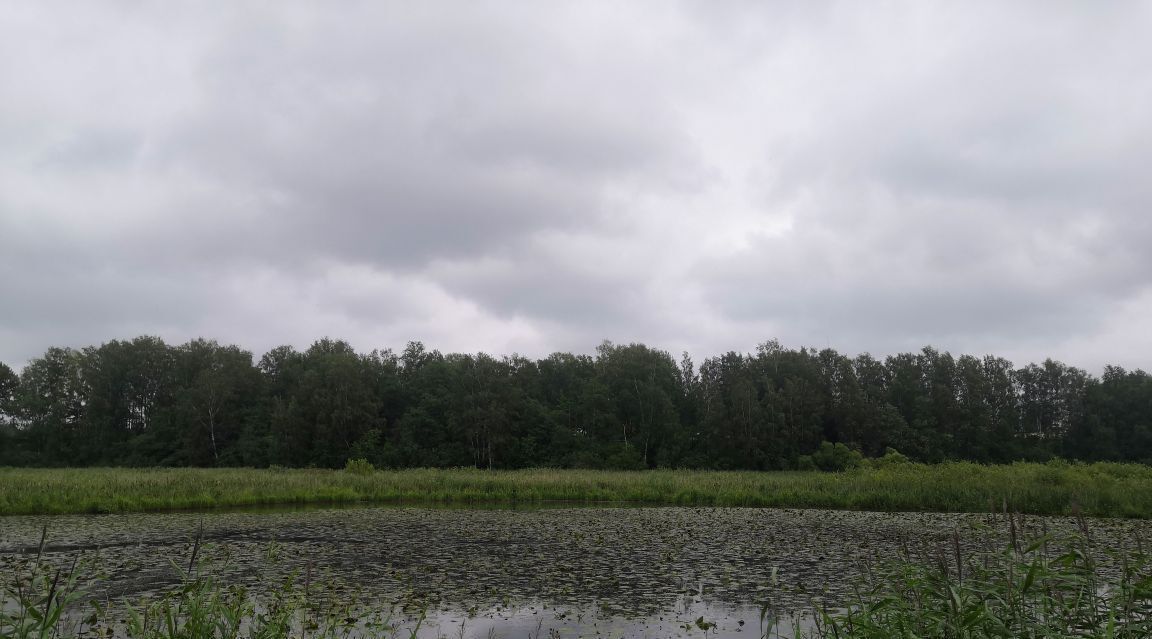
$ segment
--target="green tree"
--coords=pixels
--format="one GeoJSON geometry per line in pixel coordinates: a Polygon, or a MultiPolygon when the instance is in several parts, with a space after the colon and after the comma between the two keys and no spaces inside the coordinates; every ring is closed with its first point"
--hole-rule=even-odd
{"type": "Polygon", "coordinates": [[[42,357],[30,361],[21,372],[18,393],[19,412],[27,430],[27,440],[38,464],[53,465],[84,465],[91,462],[96,456],[83,432],[89,390],[81,375],[81,353],[69,348],[52,347],[42,357]]]}
{"type": "Polygon", "coordinates": [[[157,337],[139,337],[129,341],[112,340],[100,346],[84,348],[79,358],[81,373],[86,387],[85,430],[92,463],[124,464],[129,441],[154,430],[158,416],[170,400],[172,388],[171,376],[173,361],[171,349],[157,337]]]}
{"type": "Polygon", "coordinates": [[[0,361],[0,465],[13,465],[19,463],[20,456],[17,426],[19,421],[17,397],[19,382],[19,376],[8,366],[0,361]]]}
{"type": "Polygon", "coordinates": [[[1152,376],[1142,370],[1126,371],[1123,367],[1107,366],[1101,380],[1088,382],[1084,395],[1082,414],[1075,419],[1066,436],[1065,455],[1086,460],[1103,460],[1152,462],[1152,376]]]}
{"type": "Polygon", "coordinates": [[[254,421],[262,404],[264,380],[253,362],[253,354],[234,345],[220,345],[215,340],[195,339],[176,349],[177,399],[171,415],[172,425],[179,434],[183,445],[181,455],[188,464],[206,466],[237,464],[261,465],[268,460],[260,451],[268,444],[263,431],[254,421]]]}
{"type": "Polygon", "coordinates": [[[0,361],[0,425],[9,426],[15,426],[18,421],[17,396],[19,384],[19,376],[7,365],[0,361]]]}
{"type": "Polygon", "coordinates": [[[620,442],[639,450],[644,467],[651,467],[669,435],[679,423],[676,405],[677,395],[680,389],[680,372],[672,358],[667,352],[651,349],[641,344],[617,346],[605,341],[598,349],[597,372],[612,399],[620,428],[620,442]]]}

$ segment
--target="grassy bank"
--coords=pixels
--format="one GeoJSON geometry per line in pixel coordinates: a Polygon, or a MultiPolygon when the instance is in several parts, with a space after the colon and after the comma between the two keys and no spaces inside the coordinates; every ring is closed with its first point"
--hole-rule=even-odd
{"type": "Polygon", "coordinates": [[[472,469],[379,471],[363,474],[329,470],[218,469],[0,469],[0,515],[123,512],[288,504],[422,501],[443,503],[568,501],[575,502],[612,501],[652,504],[829,508],[857,510],[986,512],[1006,504],[1012,511],[1035,514],[1069,514],[1077,510],[1091,516],[1152,517],[1152,467],[1128,464],[1017,464],[998,466],[953,463],[938,465],[904,464],[839,473],[800,472],[612,471],[558,470],[481,471],[472,469]]]}

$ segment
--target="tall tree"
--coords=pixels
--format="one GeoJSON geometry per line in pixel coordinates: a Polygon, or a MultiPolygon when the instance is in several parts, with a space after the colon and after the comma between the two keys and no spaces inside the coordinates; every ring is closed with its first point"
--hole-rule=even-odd
{"type": "Polygon", "coordinates": [[[85,465],[97,458],[98,444],[82,434],[88,400],[88,389],[81,375],[82,354],[72,349],[52,347],[42,357],[30,361],[22,371],[18,388],[19,413],[28,431],[26,440],[39,463],[51,465],[85,465]]]}
{"type": "Polygon", "coordinates": [[[171,414],[171,425],[180,434],[185,462],[193,465],[206,466],[236,464],[259,464],[267,462],[263,428],[251,422],[261,408],[264,381],[254,364],[252,353],[233,345],[223,346],[213,340],[195,339],[177,348],[175,353],[176,401],[171,414]]]}
{"type": "Polygon", "coordinates": [[[17,409],[17,395],[19,383],[19,376],[7,365],[0,361],[0,425],[9,426],[15,426],[18,420],[17,409]]]}
{"type": "Polygon", "coordinates": [[[139,337],[129,341],[113,340],[100,346],[83,349],[80,359],[80,371],[87,389],[87,401],[85,415],[86,431],[93,454],[100,463],[125,463],[126,442],[155,428],[155,421],[163,405],[169,401],[171,389],[172,352],[163,341],[155,337],[139,337]]]}
{"type": "Polygon", "coordinates": [[[686,354],[677,363],[668,353],[639,344],[602,344],[594,357],[560,352],[543,359],[438,352],[412,341],[398,354],[386,349],[360,354],[344,341],[321,338],[303,353],[285,345],[271,350],[254,366],[249,351],[201,338],[175,348],[152,336],[76,350],[54,347],[17,373],[0,364],[0,463],[56,465],[340,465],[353,456],[384,466],[573,467],[692,467],[769,469],[794,467],[802,457],[843,444],[874,456],[891,446],[919,461],[955,459],[995,462],[1063,456],[1076,459],[1152,461],[1152,379],[1144,372],[1108,366],[1101,379],[1053,360],[1017,368],[1003,358],[956,356],[930,348],[877,360],[866,354],[851,359],[833,350],[787,349],[774,340],[761,344],[754,354],[729,353],[704,359],[698,369],[686,354]]]}
{"type": "Polygon", "coordinates": [[[616,414],[621,427],[620,440],[624,446],[639,453],[641,465],[647,467],[653,466],[670,432],[679,423],[676,408],[677,394],[680,388],[680,372],[670,355],[666,352],[652,349],[640,344],[617,346],[605,341],[599,348],[596,362],[598,375],[614,400],[616,414]]]}
{"type": "Polygon", "coordinates": [[[19,381],[19,376],[8,366],[0,361],[0,466],[20,463],[20,453],[16,427],[19,422],[17,396],[19,381]]]}

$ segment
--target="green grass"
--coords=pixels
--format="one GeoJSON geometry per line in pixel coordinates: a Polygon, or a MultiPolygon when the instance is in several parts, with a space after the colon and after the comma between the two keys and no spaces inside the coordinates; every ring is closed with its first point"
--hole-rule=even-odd
{"type": "Polygon", "coordinates": [[[1047,535],[1022,541],[1012,518],[1010,539],[1002,548],[964,557],[957,538],[951,548],[940,548],[917,560],[908,554],[901,561],[880,568],[858,588],[856,598],[844,608],[811,612],[815,630],[793,633],[802,639],[887,639],[891,637],[938,637],[946,639],[1060,639],[1078,637],[1097,639],[1139,639],[1152,636],[1152,559],[1138,538],[1114,548],[1096,544],[1085,518],[1078,518],[1078,531],[1066,537],[1047,535]]]}
{"type": "Polygon", "coordinates": [[[1047,464],[1020,463],[995,467],[958,462],[936,465],[903,464],[838,473],[801,472],[613,471],[539,469],[508,471],[414,469],[360,473],[332,470],[230,469],[28,469],[0,468],[0,515],[95,513],[223,508],[283,504],[388,503],[404,502],[453,503],[607,502],[727,506],[798,507],[887,511],[985,512],[1003,509],[1028,513],[1152,518],[1152,467],[1133,464],[1072,464],[1056,462],[1047,464]]]}

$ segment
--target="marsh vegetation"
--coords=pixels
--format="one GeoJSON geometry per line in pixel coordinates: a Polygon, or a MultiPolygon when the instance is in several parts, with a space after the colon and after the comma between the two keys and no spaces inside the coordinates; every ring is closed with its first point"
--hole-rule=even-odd
{"type": "Polygon", "coordinates": [[[100,513],[234,507],[285,504],[440,503],[470,504],[487,503],[589,502],[842,509],[886,511],[983,512],[1008,510],[1030,514],[1070,514],[1076,511],[1092,516],[1152,517],[1152,468],[1134,464],[1074,464],[1059,461],[992,466],[963,463],[928,465],[880,461],[842,473],[802,472],[628,471],[425,469],[355,472],[309,469],[0,469],[0,514],[100,513]]]}

